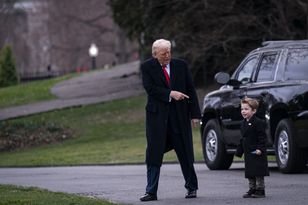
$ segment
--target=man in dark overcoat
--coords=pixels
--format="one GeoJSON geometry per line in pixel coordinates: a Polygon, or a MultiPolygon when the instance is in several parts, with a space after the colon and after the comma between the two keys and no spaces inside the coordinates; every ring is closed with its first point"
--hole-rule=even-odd
{"type": "Polygon", "coordinates": [[[185,198],[195,198],[198,185],[196,174],[193,164],[194,162],[193,145],[191,125],[196,126],[199,122],[201,115],[198,100],[189,69],[185,61],[171,58],[171,44],[169,40],[159,39],[154,42],[152,48],[152,53],[153,57],[145,61],[141,66],[143,85],[147,93],[146,116],[146,130],[147,146],[146,153],[147,179],[146,194],[139,199],[142,201],[148,201],[157,200],[157,193],[160,170],[162,164],[164,152],[174,149],[177,155],[185,181],[185,187],[187,191],[185,198]]]}

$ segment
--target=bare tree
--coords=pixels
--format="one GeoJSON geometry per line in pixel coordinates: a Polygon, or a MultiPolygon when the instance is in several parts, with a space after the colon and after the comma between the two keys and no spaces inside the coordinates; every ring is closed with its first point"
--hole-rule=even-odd
{"type": "Polygon", "coordinates": [[[50,42],[49,48],[52,55],[51,61],[58,60],[58,66],[63,66],[64,69],[71,70],[68,66],[72,67],[76,67],[84,65],[89,67],[90,63],[90,59],[88,56],[88,50],[91,43],[95,43],[99,47],[98,65],[102,67],[106,64],[122,63],[128,61],[126,53],[131,46],[125,36],[121,35],[121,31],[113,22],[111,16],[111,11],[106,3],[108,1],[96,0],[89,1],[79,0],[63,0],[61,1],[47,0],[48,4],[47,9],[48,9],[49,17],[48,23],[50,42]]]}
{"type": "MultiPolygon", "coordinates": [[[[116,22],[127,31],[130,36],[144,43],[143,47],[149,47],[153,40],[162,37],[172,40],[176,46],[173,50],[176,56],[182,57],[186,59],[190,62],[195,80],[201,85],[213,76],[218,71],[232,71],[248,51],[259,46],[263,40],[295,39],[300,39],[307,38],[308,17],[307,13],[308,3],[306,0],[223,0],[196,0],[192,1],[168,0],[157,1],[153,0],[142,1],[144,0],[134,1],[135,11],[130,4],[125,8],[126,2],[119,0],[110,0],[116,22]]],[[[145,49],[144,52],[150,52],[145,49]]]]}
{"type": "Polygon", "coordinates": [[[12,18],[14,11],[13,9],[16,2],[17,1],[11,0],[2,0],[4,1],[0,1],[0,26],[1,24],[0,31],[0,48],[3,47],[4,44],[7,40],[12,32],[11,30],[12,30],[10,26],[9,26],[12,22],[12,18]]]}
{"type": "Polygon", "coordinates": [[[19,74],[23,77],[37,77],[41,75],[46,75],[50,71],[64,73],[74,71],[76,67],[91,68],[91,61],[88,52],[91,43],[95,43],[99,49],[99,54],[97,57],[97,66],[102,67],[108,65],[126,62],[137,59],[134,55],[136,48],[135,44],[128,40],[121,29],[113,22],[112,15],[107,0],[90,0],[86,1],[82,0],[0,0],[0,47],[7,43],[12,45],[14,55],[16,55],[16,60],[19,74]]]}

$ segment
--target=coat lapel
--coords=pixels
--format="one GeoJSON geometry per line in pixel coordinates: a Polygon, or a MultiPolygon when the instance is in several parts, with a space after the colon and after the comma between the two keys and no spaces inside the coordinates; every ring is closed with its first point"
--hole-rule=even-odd
{"type": "Polygon", "coordinates": [[[174,73],[176,73],[175,70],[175,66],[172,60],[170,62],[170,86],[173,87],[175,83],[176,74],[174,73]]]}
{"type": "MultiPolygon", "coordinates": [[[[167,88],[168,87],[169,87],[163,71],[162,67],[156,58],[155,60],[154,58],[155,63],[154,61],[154,66],[158,73],[160,77],[160,78],[167,88]]],[[[170,71],[170,77],[171,75],[171,69],[170,71]]],[[[170,80],[171,82],[171,79],[170,80]]]]}

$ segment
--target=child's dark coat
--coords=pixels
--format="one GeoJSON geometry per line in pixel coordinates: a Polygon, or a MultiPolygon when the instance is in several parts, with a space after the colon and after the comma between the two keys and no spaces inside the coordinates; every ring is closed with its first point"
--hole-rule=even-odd
{"type": "Polygon", "coordinates": [[[268,164],[266,150],[266,142],[265,125],[263,121],[257,118],[254,114],[248,122],[245,118],[241,125],[241,131],[242,137],[240,145],[238,147],[236,155],[239,156],[244,153],[245,167],[245,178],[251,178],[257,176],[269,176],[268,164]],[[257,149],[261,150],[262,154],[259,155],[251,153],[257,149]]]}

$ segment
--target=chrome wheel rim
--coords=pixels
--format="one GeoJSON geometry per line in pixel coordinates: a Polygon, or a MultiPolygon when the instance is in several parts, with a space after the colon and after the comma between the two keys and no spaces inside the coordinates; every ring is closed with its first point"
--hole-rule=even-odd
{"type": "Polygon", "coordinates": [[[289,141],[288,134],[287,132],[283,130],[284,131],[280,132],[278,139],[278,156],[280,161],[283,166],[286,166],[289,156],[289,141]]]}
{"type": "Polygon", "coordinates": [[[206,154],[208,158],[210,161],[214,161],[217,155],[217,150],[218,146],[217,141],[217,135],[215,131],[213,130],[209,130],[209,131],[206,137],[206,154]]]}

